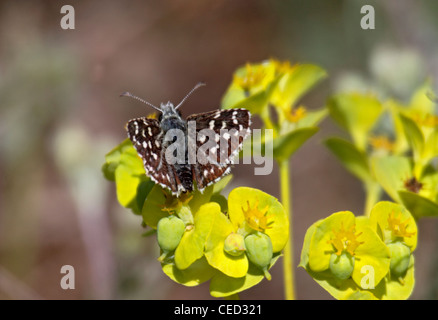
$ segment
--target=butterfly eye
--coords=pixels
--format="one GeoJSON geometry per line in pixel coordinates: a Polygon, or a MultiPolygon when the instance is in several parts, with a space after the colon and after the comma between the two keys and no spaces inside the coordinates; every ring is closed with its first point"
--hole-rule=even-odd
{"type": "Polygon", "coordinates": [[[160,114],[159,112],[158,121],[161,122],[163,116],[161,112],[160,114]]]}
{"type": "Polygon", "coordinates": [[[181,117],[182,117],[182,114],[180,110],[176,110],[177,114],[181,117]]]}

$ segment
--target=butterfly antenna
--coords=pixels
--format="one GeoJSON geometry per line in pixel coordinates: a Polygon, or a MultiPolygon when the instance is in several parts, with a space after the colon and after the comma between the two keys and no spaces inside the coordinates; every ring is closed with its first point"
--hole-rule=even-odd
{"type": "Polygon", "coordinates": [[[191,94],[196,90],[201,87],[207,85],[203,82],[199,82],[199,83],[194,86],[196,87],[193,87],[193,88],[181,101],[175,108],[176,109],[178,109],[191,94]]]}
{"type": "Polygon", "coordinates": [[[162,112],[162,110],[154,105],[146,101],[145,100],[134,95],[129,92],[125,92],[121,94],[120,93],[120,97],[126,96],[129,97],[133,98],[143,103],[148,105],[161,112],[162,112]]]}

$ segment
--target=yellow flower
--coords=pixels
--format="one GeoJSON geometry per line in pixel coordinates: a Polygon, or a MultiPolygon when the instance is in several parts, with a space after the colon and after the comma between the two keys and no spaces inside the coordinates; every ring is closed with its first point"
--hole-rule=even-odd
{"type": "Polygon", "coordinates": [[[410,237],[416,234],[414,233],[416,232],[407,232],[408,223],[410,219],[411,218],[407,218],[405,221],[401,221],[402,215],[400,211],[396,217],[396,215],[394,211],[392,211],[390,215],[388,217],[388,229],[393,233],[391,234],[395,237],[410,237]]]}
{"type": "Polygon", "coordinates": [[[306,107],[300,106],[297,108],[292,109],[290,112],[285,112],[286,118],[291,122],[295,123],[302,119],[307,113],[306,107]]]}
{"type": "Polygon", "coordinates": [[[282,74],[286,73],[291,72],[295,69],[296,65],[291,65],[290,61],[286,61],[288,60],[282,62],[276,59],[271,58],[270,61],[275,67],[276,71],[278,74],[282,74]]]}
{"type": "Polygon", "coordinates": [[[341,222],[341,226],[339,230],[332,230],[334,237],[333,239],[329,240],[329,243],[333,244],[336,250],[336,255],[340,256],[346,250],[350,255],[354,256],[355,251],[358,246],[365,242],[360,242],[356,239],[363,233],[361,232],[355,235],[355,224],[351,225],[349,229],[345,230],[343,225],[341,222]]]}
{"type": "Polygon", "coordinates": [[[153,113],[151,113],[148,115],[147,116],[148,119],[158,119],[157,115],[154,111],[153,113]]]}
{"type": "Polygon", "coordinates": [[[246,91],[250,91],[251,88],[260,85],[266,75],[265,69],[257,65],[251,65],[250,63],[246,63],[245,67],[246,71],[242,76],[235,74],[234,77],[234,82],[240,86],[240,87],[246,91]]]}
{"type": "Polygon", "coordinates": [[[259,200],[257,199],[255,204],[253,208],[251,208],[249,201],[247,201],[248,207],[246,210],[242,207],[242,210],[245,217],[245,220],[250,227],[255,230],[263,232],[263,231],[272,227],[268,226],[274,222],[272,221],[268,222],[268,217],[267,213],[269,206],[267,206],[261,210],[258,209],[259,200]]]}
{"type": "Polygon", "coordinates": [[[385,136],[373,136],[375,137],[370,137],[369,140],[370,145],[375,149],[385,150],[391,152],[393,152],[395,148],[395,143],[385,136]]]}
{"type": "Polygon", "coordinates": [[[424,115],[419,113],[415,113],[411,115],[411,117],[418,125],[428,127],[434,128],[434,127],[438,126],[438,116],[436,115],[430,114],[426,114],[424,115]]]}

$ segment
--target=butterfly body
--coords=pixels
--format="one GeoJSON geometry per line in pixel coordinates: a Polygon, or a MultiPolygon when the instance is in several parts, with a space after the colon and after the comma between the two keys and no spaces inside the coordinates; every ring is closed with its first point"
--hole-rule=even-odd
{"type": "MultiPolygon", "coordinates": [[[[182,118],[181,114],[170,101],[166,104],[161,104],[161,108],[162,112],[159,117],[162,137],[165,137],[169,130],[180,130],[185,136],[184,143],[177,147],[184,149],[184,163],[174,163],[175,175],[182,185],[182,189],[180,188],[183,192],[189,192],[193,190],[192,166],[188,162],[188,143],[187,122],[182,118]]],[[[175,136],[171,141],[162,139],[162,153],[164,153],[168,146],[173,143],[178,143],[175,136]]],[[[158,140],[161,137],[157,137],[158,140]]]]}
{"type": "Polygon", "coordinates": [[[176,196],[194,190],[194,183],[201,192],[209,185],[219,180],[230,172],[233,159],[241,148],[243,141],[250,133],[250,113],[245,109],[238,109],[218,110],[192,115],[186,119],[182,118],[181,113],[177,109],[181,103],[176,107],[169,102],[160,106],[159,120],[145,117],[138,118],[128,121],[126,128],[129,137],[143,162],[146,173],[153,181],[168,189],[176,196]],[[206,149],[207,161],[198,161],[198,157],[194,157],[195,161],[190,161],[189,151],[195,151],[195,155],[200,154],[200,149],[206,149]],[[179,161],[170,161],[168,157],[173,155],[179,161]],[[190,136],[191,125],[194,136],[190,136]]]}

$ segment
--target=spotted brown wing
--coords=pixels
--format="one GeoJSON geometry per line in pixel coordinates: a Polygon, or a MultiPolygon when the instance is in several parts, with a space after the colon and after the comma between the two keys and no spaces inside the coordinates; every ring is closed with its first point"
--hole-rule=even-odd
{"type": "Polygon", "coordinates": [[[173,194],[179,194],[178,187],[180,184],[178,177],[173,166],[170,166],[166,161],[165,154],[162,149],[162,138],[161,129],[157,120],[144,117],[130,120],[126,125],[126,129],[129,137],[143,162],[146,173],[154,182],[159,184],[163,187],[169,189],[173,194]]]}
{"type": "Polygon", "coordinates": [[[244,139],[250,135],[251,115],[249,111],[245,109],[226,109],[191,115],[186,119],[190,128],[190,121],[196,121],[196,143],[196,148],[198,157],[196,164],[192,164],[192,169],[193,177],[197,184],[198,189],[202,190],[209,185],[220,180],[224,176],[230,173],[234,159],[238,154],[242,147],[244,139]],[[206,151],[201,153],[206,155],[202,162],[199,157],[200,151],[206,151]]]}

